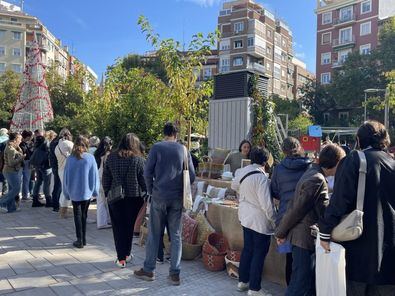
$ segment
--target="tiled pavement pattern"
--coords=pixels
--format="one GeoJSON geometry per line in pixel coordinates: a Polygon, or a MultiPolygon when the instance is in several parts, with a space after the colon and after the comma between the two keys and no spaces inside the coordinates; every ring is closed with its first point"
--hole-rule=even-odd
{"type": "MultiPolygon", "coordinates": [[[[59,219],[57,214],[46,208],[31,208],[31,202],[24,202],[21,206],[22,211],[11,214],[0,213],[0,295],[38,295],[42,296],[51,295],[144,295],[247,295],[234,290],[237,282],[227,276],[225,272],[210,272],[205,270],[201,261],[183,261],[181,277],[182,283],[179,287],[170,286],[167,282],[169,264],[158,265],[156,276],[156,281],[150,283],[139,280],[132,276],[133,271],[142,265],[145,254],[144,249],[136,245],[133,246],[135,258],[134,262],[124,269],[116,268],[113,262],[115,257],[112,233],[112,229],[96,230],[96,224],[88,224],[87,235],[88,245],[82,249],[73,248],[71,244],[75,239],[73,218],[59,219]]],[[[263,281],[263,286],[273,295],[282,295],[284,290],[278,285],[263,281]]],[[[95,205],[91,205],[89,217],[94,218],[96,213],[95,205]]]]}

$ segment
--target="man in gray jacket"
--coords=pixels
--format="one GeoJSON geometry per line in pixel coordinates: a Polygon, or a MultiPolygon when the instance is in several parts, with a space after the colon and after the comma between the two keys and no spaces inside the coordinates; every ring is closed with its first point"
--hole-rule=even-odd
{"type": "Polygon", "coordinates": [[[149,229],[148,240],[146,246],[146,257],[143,268],[134,272],[135,277],[148,281],[153,281],[155,277],[154,273],[161,235],[167,221],[171,243],[171,264],[169,272],[169,282],[174,285],[180,285],[180,265],[182,248],[181,247],[181,221],[183,205],[183,164],[186,153],[189,165],[190,182],[193,183],[195,176],[194,169],[190,154],[183,145],[177,143],[177,137],[178,131],[176,127],[173,123],[166,123],[164,129],[164,140],[153,145],[151,149],[145,166],[144,173],[148,194],[152,196],[150,211],[149,229]]]}

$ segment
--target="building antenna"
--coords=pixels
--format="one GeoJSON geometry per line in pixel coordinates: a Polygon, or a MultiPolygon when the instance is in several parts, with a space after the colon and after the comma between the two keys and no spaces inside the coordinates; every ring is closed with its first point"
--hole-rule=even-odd
{"type": "Polygon", "coordinates": [[[25,11],[24,10],[24,0],[21,0],[21,5],[20,3],[21,7],[21,12],[25,11]]]}

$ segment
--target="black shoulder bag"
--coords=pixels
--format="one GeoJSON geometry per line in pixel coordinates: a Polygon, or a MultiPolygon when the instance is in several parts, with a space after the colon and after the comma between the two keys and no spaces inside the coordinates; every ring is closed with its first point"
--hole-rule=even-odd
{"type": "Polygon", "coordinates": [[[126,182],[127,174],[133,162],[131,159],[130,163],[127,168],[125,175],[125,180],[124,184],[122,184],[122,180],[119,180],[117,185],[112,187],[108,194],[107,199],[108,204],[110,204],[110,205],[114,203],[124,199],[125,197],[125,189],[124,189],[126,182]]]}

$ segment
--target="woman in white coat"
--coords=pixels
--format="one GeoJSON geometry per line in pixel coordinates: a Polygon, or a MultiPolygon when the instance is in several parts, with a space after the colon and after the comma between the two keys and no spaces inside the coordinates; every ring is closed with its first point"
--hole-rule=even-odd
{"type": "MultiPolygon", "coordinates": [[[[63,180],[64,172],[65,167],[67,158],[70,156],[74,145],[72,141],[72,136],[69,130],[64,127],[59,134],[59,140],[58,144],[55,149],[55,154],[57,159],[58,165],[58,172],[61,183],[63,184],[63,180]]],[[[61,218],[67,218],[67,209],[72,204],[70,200],[65,199],[63,191],[60,196],[59,203],[60,208],[59,212],[61,218]]]]}
{"type": "MultiPolygon", "coordinates": [[[[102,186],[100,186],[100,190],[99,195],[97,199],[97,228],[100,229],[111,228],[111,220],[108,207],[107,201],[102,186]]],[[[103,171],[104,167],[107,157],[110,153],[113,145],[113,141],[108,137],[104,137],[101,141],[98,147],[95,151],[94,154],[99,171],[100,183],[102,184],[103,171]]]]}

